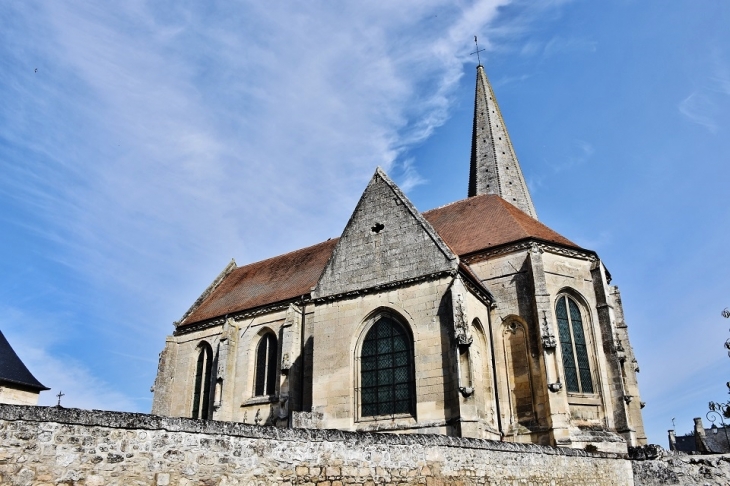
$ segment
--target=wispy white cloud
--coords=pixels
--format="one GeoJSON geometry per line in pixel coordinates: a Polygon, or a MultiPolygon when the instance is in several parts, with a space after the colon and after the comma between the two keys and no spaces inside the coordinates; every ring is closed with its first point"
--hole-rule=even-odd
{"type": "Polygon", "coordinates": [[[695,91],[685,98],[678,104],[678,108],[681,114],[685,116],[690,122],[700,125],[706,128],[712,133],[716,133],[718,128],[717,123],[714,118],[715,105],[707,94],[699,91],[695,91]]]}
{"type": "Polygon", "coordinates": [[[720,49],[714,49],[710,56],[709,66],[701,72],[710,73],[707,77],[698,82],[699,86],[677,105],[679,112],[691,122],[704,127],[714,135],[724,124],[725,116],[730,99],[730,64],[720,49]]]}
{"type": "Polygon", "coordinates": [[[407,192],[419,185],[425,184],[427,181],[416,171],[414,164],[415,162],[413,158],[409,158],[402,161],[397,168],[396,179],[400,188],[405,192],[407,192]]]}
{"type": "Polygon", "coordinates": [[[59,347],[64,343],[64,334],[71,332],[69,327],[63,323],[64,317],[50,314],[35,315],[13,307],[1,306],[0,327],[16,353],[34,376],[51,390],[41,392],[39,405],[55,405],[57,402],[56,393],[63,392],[62,405],[75,408],[144,411],[150,410],[150,397],[144,397],[138,400],[131,399],[117,387],[101,378],[98,372],[79,359],[79,353],[59,351],[59,347]]]}

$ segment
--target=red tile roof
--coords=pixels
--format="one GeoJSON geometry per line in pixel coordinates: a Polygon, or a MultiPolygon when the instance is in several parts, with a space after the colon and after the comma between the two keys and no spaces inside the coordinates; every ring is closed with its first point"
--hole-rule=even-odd
{"type": "Polygon", "coordinates": [[[464,256],[482,250],[529,238],[534,238],[564,246],[581,248],[577,245],[526,214],[497,195],[488,194],[468,198],[448,205],[425,212],[422,214],[457,255],[464,256]]]}
{"type": "Polygon", "coordinates": [[[294,299],[302,295],[310,293],[311,289],[317,282],[339,238],[334,238],[322,243],[241,267],[231,271],[205,301],[182,322],[183,325],[217,317],[278,302],[294,299]]]}
{"type": "MultiPolygon", "coordinates": [[[[290,300],[309,293],[316,284],[339,238],[334,238],[322,243],[235,269],[222,280],[221,284],[180,324],[185,325],[278,302],[290,300]]],[[[577,245],[526,214],[497,195],[479,195],[422,213],[426,219],[455,253],[462,256],[486,249],[529,238],[534,238],[564,246],[581,249],[577,245]]]]}

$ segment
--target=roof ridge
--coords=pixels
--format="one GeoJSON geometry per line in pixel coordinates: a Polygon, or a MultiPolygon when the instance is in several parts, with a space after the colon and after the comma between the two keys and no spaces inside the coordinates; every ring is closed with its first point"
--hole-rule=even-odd
{"type": "Polygon", "coordinates": [[[504,208],[509,212],[513,219],[522,230],[529,236],[530,232],[522,223],[518,217],[512,212],[512,209],[516,209],[520,212],[517,214],[522,213],[533,219],[531,216],[510,203],[510,202],[500,197],[500,202],[505,203],[510,206],[504,208]]]}
{"type": "Polygon", "coordinates": [[[300,248],[284,253],[276,255],[241,266],[238,267],[234,270],[239,270],[258,264],[286,256],[306,250],[328,243],[332,242],[339,239],[341,237],[331,237],[324,241],[304,247],[300,248]]]}
{"type": "Polygon", "coordinates": [[[469,197],[448,203],[422,212],[421,214],[425,214],[457,204],[472,201],[476,198],[480,198],[484,196],[497,196],[494,194],[480,194],[480,195],[469,197]]]}

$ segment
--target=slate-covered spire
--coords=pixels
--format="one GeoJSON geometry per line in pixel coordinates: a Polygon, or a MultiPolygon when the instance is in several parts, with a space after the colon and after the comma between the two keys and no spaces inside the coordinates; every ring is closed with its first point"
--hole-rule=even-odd
{"type": "Polygon", "coordinates": [[[493,91],[482,65],[477,65],[477,72],[469,187],[468,197],[485,194],[496,194],[537,220],[537,216],[517,158],[513,148],[493,91]]]}

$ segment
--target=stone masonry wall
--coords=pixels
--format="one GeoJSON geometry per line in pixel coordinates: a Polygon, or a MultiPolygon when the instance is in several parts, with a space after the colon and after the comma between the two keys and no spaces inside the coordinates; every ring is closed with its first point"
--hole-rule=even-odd
{"type": "Polygon", "coordinates": [[[0,405],[0,484],[19,486],[49,486],[176,485],[299,484],[336,486],[346,484],[378,484],[601,485],[632,485],[633,480],[630,460],[615,455],[590,453],[585,451],[442,436],[356,433],[326,430],[287,429],[126,413],[7,405],[0,405]]]}
{"type": "Polygon", "coordinates": [[[632,450],[632,458],[640,459],[632,461],[635,484],[637,486],[656,486],[671,485],[688,486],[701,485],[705,486],[726,485],[730,484],[730,454],[716,454],[704,455],[667,451],[658,446],[649,445],[632,450]],[[648,459],[642,454],[648,452],[648,459]]]}

